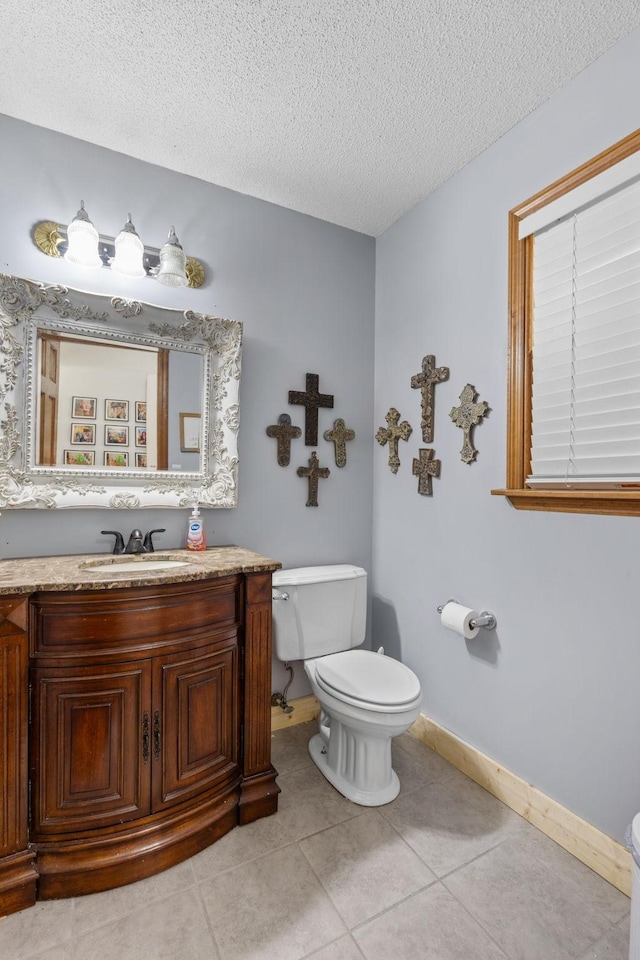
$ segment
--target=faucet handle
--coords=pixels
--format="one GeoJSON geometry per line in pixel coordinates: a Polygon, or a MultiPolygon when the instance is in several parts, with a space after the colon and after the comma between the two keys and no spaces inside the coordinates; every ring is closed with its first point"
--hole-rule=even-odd
{"type": "Polygon", "coordinates": [[[166,532],[166,528],[159,528],[148,531],[144,538],[143,547],[145,552],[154,552],[154,547],[152,539],[153,534],[158,533],[166,532]]]}
{"type": "Polygon", "coordinates": [[[114,535],[115,539],[113,554],[123,554],[125,549],[123,537],[121,533],[117,531],[108,530],[104,530],[100,532],[103,535],[114,535]]]}

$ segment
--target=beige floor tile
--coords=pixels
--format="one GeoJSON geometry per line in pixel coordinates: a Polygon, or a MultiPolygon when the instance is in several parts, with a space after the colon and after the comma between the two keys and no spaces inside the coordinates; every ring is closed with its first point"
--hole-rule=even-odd
{"type": "Polygon", "coordinates": [[[73,920],[73,935],[78,936],[90,930],[144,909],[151,903],[182,891],[196,882],[190,860],[152,877],[115,889],[74,899],[73,920]]]}
{"type": "MultiPolygon", "coordinates": [[[[68,943],[65,945],[58,946],[32,956],[29,960],[69,960],[72,953],[72,945],[68,943]]],[[[4,959],[4,955],[0,954],[4,959]]]]}
{"type": "Polygon", "coordinates": [[[590,907],[595,907],[606,916],[610,922],[615,923],[628,914],[630,907],[630,899],[553,841],[533,827],[526,835],[519,838],[519,849],[528,851],[549,868],[556,870],[563,882],[573,887],[590,907]]]}
{"type": "Polygon", "coordinates": [[[363,960],[363,955],[353,939],[349,934],[337,940],[325,947],[308,955],[308,960],[363,960]]]}
{"type": "Polygon", "coordinates": [[[451,775],[453,768],[443,759],[409,734],[405,734],[392,742],[392,765],[400,781],[400,796],[419,787],[442,779],[451,775]]]}
{"type": "Polygon", "coordinates": [[[276,816],[289,839],[300,839],[361,813],[362,807],[343,797],[324,777],[313,763],[278,779],[281,789],[278,812],[276,816]]]}
{"type": "Polygon", "coordinates": [[[512,960],[568,960],[581,957],[611,927],[607,917],[581,892],[571,885],[553,865],[546,864],[523,847],[517,837],[505,841],[494,849],[447,877],[444,882],[447,887],[493,937],[512,960]]]}
{"type": "Polygon", "coordinates": [[[408,732],[393,739],[392,744],[393,751],[399,750],[408,755],[426,771],[430,782],[437,780],[449,775],[457,769],[452,765],[412,734],[408,732]]]}
{"type": "Polygon", "coordinates": [[[592,947],[579,960],[629,960],[629,919],[627,917],[613,927],[592,947]]]}
{"type": "Polygon", "coordinates": [[[67,960],[149,960],[218,960],[218,954],[211,935],[197,886],[193,887],[167,899],[159,901],[126,917],[111,922],[74,940],[73,949],[67,960]]]}
{"type": "Polygon", "coordinates": [[[348,932],[297,843],[203,882],[200,886],[222,960],[298,960],[348,932]]]}
{"type": "Polygon", "coordinates": [[[446,779],[425,786],[397,799],[392,804],[379,808],[382,815],[386,818],[437,876],[441,877],[490,849],[506,837],[521,832],[523,821],[519,816],[493,797],[484,811],[480,811],[458,791],[455,780],[446,779]]]}
{"type": "Polygon", "coordinates": [[[306,840],[301,841],[300,846],[346,924],[350,929],[435,881],[435,876],[406,844],[385,819],[375,810],[368,810],[358,817],[324,831],[306,840]]]}
{"type": "Polygon", "coordinates": [[[0,957],[7,960],[24,960],[44,951],[69,943],[72,936],[72,919],[73,905],[71,900],[41,901],[32,907],[4,918],[0,920],[0,957]]]}
{"type": "Polygon", "coordinates": [[[308,750],[308,740],[317,732],[318,726],[316,721],[311,721],[279,731],[273,735],[271,740],[272,750],[272,762],[279,775],[286,774],[312,763],[308,750]]]}
{"type": "Polygon", "coordinates": [[[198,880],[211,877],[318,832],[361,813],[363,808],[342,797],[325,779],[313,764],[312,764],[277,778],[281,789],[277,811],[274,815],[235,829],[192,859],[193,869],[198,880]]]}
{"type": "Polygon", "coordinates": [[[466,960],[507,960],[505,955],[450,893],[439,883],[412,897],[354,931],[353,936],[367,960],[466,960]]]}
{"type": "Polygon", "coordinates": [[[279,819],[279,813],[274,815],[234,829],[218,841],[192,858],[191,863],[196,877],[198,881],[212,877],[269,853],[291,842],[292,838],[288,836],[279,819]]]}

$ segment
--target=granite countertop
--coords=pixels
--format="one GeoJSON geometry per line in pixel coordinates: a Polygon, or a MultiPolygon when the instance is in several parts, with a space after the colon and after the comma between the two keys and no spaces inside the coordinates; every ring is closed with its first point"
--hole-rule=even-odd
{"type": "Polygon", "coordinates": [[[175,583],[214,578],[239,573],[267,572],[281,568],[281,563],[241,547],[231,545],[208,548],[204,551],[192,551],[184,549],[161,550],[151,554],[133,555],[94,554],[0,560],[0,595],[23,594],[44,591],[104,590],[156,584],[160,582],[175,583]],[[165,559],[186,564],[153,569],[148,564],[165,559]],[[141,569],[118,572],[118,566],[134,563],[141,569]],[[108,569],[96,569],[97,564],[108,569]]]}

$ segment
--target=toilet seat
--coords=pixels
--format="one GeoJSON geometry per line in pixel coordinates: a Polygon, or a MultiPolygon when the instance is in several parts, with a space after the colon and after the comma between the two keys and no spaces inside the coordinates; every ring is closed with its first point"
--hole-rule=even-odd
{"type": "Polygon", "coordinates": [[[346,703],[378,712],[398,712],[406,709],[422,696],[419,680],[408,667],[400,662],[384,655],[365,650],[354,649],[318,658],[314,661],[316,681],[319,687],[332,696],[346,703]]]}

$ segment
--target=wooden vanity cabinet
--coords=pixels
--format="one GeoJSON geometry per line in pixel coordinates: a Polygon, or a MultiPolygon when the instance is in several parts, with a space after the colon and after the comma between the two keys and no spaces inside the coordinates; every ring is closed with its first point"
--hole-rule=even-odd
{"type": "Polygon", "coordinates": [[[28,643],[27,638],[27,599],[22,596],[0,598],[0,908],[0,915],[17,911],[33,904],[36,890],[37,872],[34,864],[35,854],[28,843],[27,706],[28,643]]]}
{"type": "Polygon", "coordinates": [[[58,835],[117,825],[178,805],[204,791],[239,782],[239,683],[237,630],[218,637],[200,638],[196,647],[175,654],[117,664],[33,668],[31,673],[32,711],[31,757],[32,799],[32,839],[37,842],[58,835]]]}
{"type": "MultiPolygon", "coordinates": [[[[271,572],[120,589],[34,593],[29,599],[30,697],[29,753],[30,819],[27,839],[27,634],[5,620],[0,625],[0,646],[14,651],[2,661],[2,703],[20,701],[21,711],[14,727],[0,728],[3,740],[11,743],[15,777],[5,783],[3,805],[20,836],[0,836],[0,916],[33,902],[34,894],[41,899],[91,893],[152,875],[196,853],[235,826],[275,812],[277,804],[276,772],[270,763],[271,572]],[[27,900],[15,906],[3,893],[6,859],[17,852],[32,884],[27,900]]],[[[25,625],[27,601],[22,597],[25,625]]]]}

